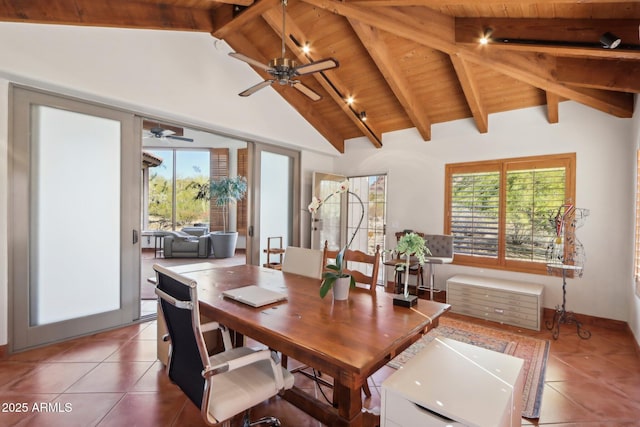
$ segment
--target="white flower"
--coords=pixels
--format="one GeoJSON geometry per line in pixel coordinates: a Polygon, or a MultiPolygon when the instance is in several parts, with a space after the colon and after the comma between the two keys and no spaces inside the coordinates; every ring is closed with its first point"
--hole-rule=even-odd
{"type": "Polygon", "coordinates": [[[319,197],[313,196],[311,203],[308,205],[308,209],[310,213],[314,214],[319,208],[322,205],[323,201],[318,198],[319,197]]]}
{"type": "Polygon", "coordinates": [[[345,180],[339,184],[339,187],[337,191],[336,189],[336,193],[344,193],[348,191],[349,189],[349,181],[347,180],[345,180]]]}

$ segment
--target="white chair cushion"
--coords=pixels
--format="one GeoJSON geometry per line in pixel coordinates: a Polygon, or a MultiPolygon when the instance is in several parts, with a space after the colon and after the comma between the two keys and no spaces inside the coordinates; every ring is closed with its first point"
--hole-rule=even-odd
{"type": "MultiPolygon", "coordinates": [[[[269,360],[265,360],[212,377],[212,386],[209,404],[209,414],[219,422],[227,419],[272,397],[276,392],[273,371],[269,360]]],[[[214,355],[210,357],[211,364],[215,365],[254,352],[249,347],[239,347],[214,355]]],[[[294,378],[292,374],[285,369],[281,368],[283,372],[284,388],[288,389],[293,386],[294,378]]]]}

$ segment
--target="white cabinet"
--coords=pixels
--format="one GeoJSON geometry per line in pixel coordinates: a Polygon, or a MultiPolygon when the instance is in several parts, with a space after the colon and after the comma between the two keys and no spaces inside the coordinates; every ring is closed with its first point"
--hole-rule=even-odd
{"type": "Polygon", "coordinates": [[[541,330],[543,307],[543,285],[508,280],[462,275],[457,275],[447,279],[447,303],[451,305],[451,312],[462,314],[535,330],[541,330]]]}
{"type": "Polygon", "coordinates": [[[518,358],[445,338],[437,338],[382,383],[381,427],[444,427],[453,426],[488,427],[510,427],[521,426],[522,394],[524,385],[523,360],[518,358]]]}

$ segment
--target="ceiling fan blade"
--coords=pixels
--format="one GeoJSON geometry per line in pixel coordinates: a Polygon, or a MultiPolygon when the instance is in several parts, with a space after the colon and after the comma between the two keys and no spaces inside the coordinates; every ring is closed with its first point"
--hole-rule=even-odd
{"type": "Polygon", "coordinates": [[[297,80],[293,80],[295,81],[290,81],[290,85],[314,101],[318,101],[319,100],[323,98],[317,93],[299,81],[297,80]]]}
{"type": "Polygon", "coordinates": [[[186,137],[180,136],[169,135],[165,138],[179,140],[189,142],[194,142],[194,139],[186,137]]]}
{"type": "Polygon", "coordinates": [[[301,65],[295,68],[296,75],[304,75],[326,70],[338,67],[339,65],[338,61],[332,58],[328,58],[306,64],[301,65]]]}
{"type": "Polygon", "coordinates": [[[239,94],[239,96],[241,96],[246,97],[251,95],[259,90],[272,84],[275,80],[271,79],[270,80],[266,80],[255,85],[247,89],[239,94]]]}
{"type": "Polygon", "coordinates": [[[237,59],[247,63],[263,70],[268,71],[271,69],[268,65],[262,63],[245,55],[235,52],[230,52],[229,55],[237,59]]]}

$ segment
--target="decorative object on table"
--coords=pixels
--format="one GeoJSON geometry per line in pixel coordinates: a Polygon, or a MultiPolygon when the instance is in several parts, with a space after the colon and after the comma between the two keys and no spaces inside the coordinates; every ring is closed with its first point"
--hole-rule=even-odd
{"type": "Polygon", "coordinates": [[[553,339],[558,339],[560,324],[576,325],[578,337],[588,340],[591,336],[591,332],[582,328],[582,324],[575,316],[573,312],[566,310],[566,284],[567,272],[571,272],[575,276],[582,277],[586,257],[583,245],[576,237],[575,230],[583,225],[589,213],[589,209],[577,208],[572,204],[568,203],[562,205],[556,210],[551,212],[549,220],[554,228],[555,232],[553,237],[547,248],[546,257],[548,273],[553,275],[561,271],[562,279],[562,290],[563,294],[561,306],[556,306],[556,310],[552,321],[546,321],[546,328],[552,331],[553,339]]]}
{"type": "Polygon", "coordinates": [[[200,185],[195,200],[214,200],[216,206],[224,208],[222,210],[223,231],[214,232],[210,234],[215,259],[216,258],[228,258],[234,256],[238,234],[236,230],[227,232],[227,219],[229,204],[238,202],[244,198],[247,191],[247,182],[245,177],[241,176],[225,177],[213,180],[209,183],[204,185],[200,185]]]}
{"type": "Polygon", "coordinates": [[[439,326],[433,329],[389,362],[387,366],[397,369],[409,360],[430,342],[439,337],[445,337],[516,357],[525,360],[524,368],[525,386],[523,392],[522,417],[529,418],[538,418],[540,413],[546,368],[550,347],[549,341],[478,325],[473,323],[447,317],[442,317],[439,321],[439,326]]]}
{"type": "MultiPolygon", "coordinates": [[[[349,274],[344,271],[346,268],[346,262],[344,259],[344,254],[353,241],[359,230],[363,220],[365,212],[364,205],[360,197],[353,192],[349,191],[349,180],[344,180],[335,191],[323,199],[313,196],[311,202],[307,207],[312,216],[312,224],[314,219],[315,214],[325,202],[335,195],[346,194],[354,196],[360,204],[361,208],[361,215],[357,226],[348,242],[340,251],[336,257],[335,264],[327,264],[323,273],[320,291],[320,296],[323,298],[339,279],[349,278],[349,288],[355,287],[355,279],[349,274]]],[[[343,297],[343,294],[339,294],[338,297],[343,297]]],[[[334,300],[336,296],[334,291],[334,300]]]]}
{"type": "MultiPolygon", "coordinates": [[[[398,264],[397,269],[401,269],[408,273],[411,263],[411,256],[415,257],[421,266],[426,260],[426,256],[431,254],[427,246],[424,238],[416,233],[412,232],[404,234],[399,240],[396,248],[392,251],[402,256],[404,256],[406,260],[404,264],[398,264]]],[[[392,304],[401,306],[410,307],[416,304],[418,297],[414,295],[409,295],[408,284],[408,278],[409,274],[405,274],[404,281],[404,290],[402,294],[395,294],[392,304]]]]}

